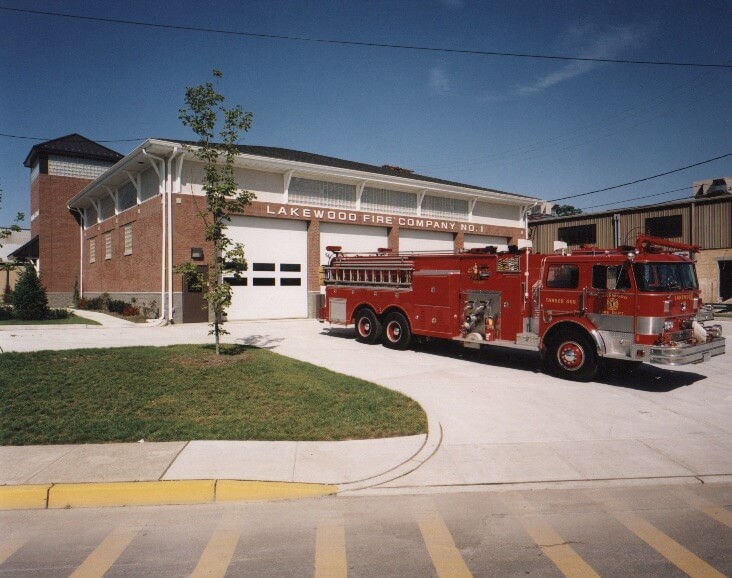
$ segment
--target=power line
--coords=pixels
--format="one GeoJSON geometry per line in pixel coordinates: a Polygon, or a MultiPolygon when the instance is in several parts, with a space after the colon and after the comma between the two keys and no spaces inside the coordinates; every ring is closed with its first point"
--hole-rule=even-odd
{"type": "Polygon", "coordinates": [[[219,34],[268,39],[375,48],[380,48],[487,56],[569,61],[622,64],[686,67],[711,68],[730,68],[729,64],[713,63],[617,59],[507,52],[461,49],[413,45],[380,43],[348,40],[270,34],[157,23],[134,20],[95,17],[63,13],[5,7],[0,6],[0,10],[22,13],[67,18],[90,21],[194,32],[219,34]]]}
{"type": "MultiPolygon", "coordinates": [[[[18,139],[28,140],[43,141],[55,140],[59,137],[51,138],[33,137],[31,136],[15,135],[0,133],[0,137],[18,139]]],[[[94,142],[101,143],[130,142],[137,142],[147,140],[144,138],[131,138],[127,139],[112,139],[106,140],[94,139],[94,142]]],[[[74,142],[74,139],[66,139],[67,142],[74,142]]],[[[86,142],[86,140],[78,139],[77,143],[78,142],[86,142]]]]}
{"type": "Polygon", "coordinates": [[[723,155],[687,166],[680,168],[668,171],[648,177],[625,183],[604,188],[583,193],[563,197],[550,200],[549,202],[553,202],[580,197],[607,191],[647,181],[664,176],[682,171],[718,160],[731,156],[732,156],[732,153],[728,153],[723,155]]]}
{"type": "Polygon", "coordinates": [[[596,208],[608,206],[621,204],[633,201],[639,200],[666,195],[683,191],[688,191],[690,187],[687,184],[687,186],[659,193],[644,195],[641,196],[614,202],[610,203],[606,203],[582,208],[583,211],[596,208]]]}

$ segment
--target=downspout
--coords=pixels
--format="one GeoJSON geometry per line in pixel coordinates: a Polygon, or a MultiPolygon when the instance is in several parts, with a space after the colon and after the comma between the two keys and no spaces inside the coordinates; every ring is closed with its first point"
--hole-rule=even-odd
{"type": "Polygon", "coordinates": [[[79,215],[80,221],[80,261],[79,284],[79,298],[83,297],[84,293],[84,233],[85,215],[79,208],[66,206],[72,211],[75,211],[79,215]]]}
{"type": "MultiPolygon", "coordinates": [[[[162,232],[161,243],[162,247],[161,256],[161,297],[160,320],[166,320],[167,303],[166,282],[166,259],[167,245],[166,241],[167,225],[166,203],[165,190],[163,190],[162,199],[162,232]]],[[[161,163],[162,169],[159,169],[155,162],[151,163],[159,178],[159,182],[163,185],[163,189],[165,189],[166,180],[164,172],[165,170],[165,160],[149,153],[143,148],[142,151],[143,155],[161,163]]]]}
{"type": "Polygon", "coordinates": [[[173,255],[172,232],[173,228],[172,217],[172,191],[173,187],[172,168],[172,162],[178,152],[178,147],[175,146],[171,154],[167,159],[167,180],[166,184],[167,192],[167,220],[168,224],[167,235],[167,266],[168,288],[168,318],[169,322],[173,322],[173,255]]]}

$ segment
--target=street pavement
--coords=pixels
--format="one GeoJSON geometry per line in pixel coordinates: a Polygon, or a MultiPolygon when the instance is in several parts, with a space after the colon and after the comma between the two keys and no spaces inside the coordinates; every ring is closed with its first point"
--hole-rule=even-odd
{"type": "MultiPolygon", "coordinates": [[[[729,482],[732,478],[732,363],[729,353],[703,364],[671,369],[644,365],[631,372],[621,364],[608,369],[592,383],[571,383],[542,373],[537,354],[516,350],[463,350],[449,343],[429,343],[405,352],[355,342],[351,330],[323,325],[313,320],[228,322],[228,342],[254,345],[391,388],[417,400],[428,414],[429,434],[382,440],[354,440],[338,442],[233,442],[186,440],[180,442],[57,446],[0,447],[0,484],[13,489],[37,487],[49,506],[52,493],[79,483],[164,482],[179,483],[213,479],[215,500],[216,483],[226,479],[294,484],[320,484],[315,492],[348,494],[405,493],[607,485],[633,483],[690,483],[729,482]]],[[[0,348],[5,352],[210,342],[207,324],[168,325],[134,324],[97,313],[104,326],[10,327],[0,328],[0,348]]],[[[721,321],[727,335],[732,331],[732,322],[721,321]]]]}

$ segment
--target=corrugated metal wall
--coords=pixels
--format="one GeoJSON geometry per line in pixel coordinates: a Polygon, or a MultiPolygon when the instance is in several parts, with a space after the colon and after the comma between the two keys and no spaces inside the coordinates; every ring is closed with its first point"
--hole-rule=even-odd
{"type": "Polygon", "coordinates": [[[667,208],[661,208],[636,212],[621,214],[621,223],[620,236],[621,244],[633,245],[638,235],[646,233],[646,218],[665,217],[678,215],[682,215],[682,237],[677,237],[669,238],[669,240],[679,242],[690,243],[690,207],[688,206],[674,206],[667,208]]]}
{"type": "Polygon", "coordinates": [[[732,203],[729,199],[724,201],[696,204],[694,208],[694,244],[699,244],[702,249],[732,248],[732,203]]]}
{"type": "MultiPolygon", "coordinates": [[[[701,245],[702,249],[732,248],[732,197],[726,197],[721,199],[697,201],[663,207],[644,208],[619,210],[615,213],[620,215],[620,232],[619,239],[621,244],[634,244],[638,235],[645,232],[647,218],[682,215],[682,236],[670,240],[701,245]]],[[[596,228],[596,246],[610,248],[614,246],[613,233],[613,213],[608,212],[590,216],[579,215],[575,217],[559,220],[535,221],[529,223],[531,238],[536,252],[545,253],[553,253],[553,242],[559,239],[559,228],[594,224],[596,228]]]]}

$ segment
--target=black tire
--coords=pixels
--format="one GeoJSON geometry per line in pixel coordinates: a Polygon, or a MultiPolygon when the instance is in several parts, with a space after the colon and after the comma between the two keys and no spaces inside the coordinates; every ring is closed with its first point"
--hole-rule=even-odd
{"type": "Polygon", "coordinates": [[[396,312],[392,312],[385,317],[383,327],[383,333],[382,342],[385,347],[400,350],[404,350],[410,347],[412,339],[411,333],[407,319],[400,313],[396,312]]]}
{"type": "Polygon", "coordinates": [[[374,312],[369,309],[362,309],[355,315],[355,324],[356,338],[359,342],[371,345],[377,343],[381,339],[383,330],[382,324],[374,312]]]}
{"type": "Polygon", "coordinates": [[[579,330],[561,330],[551,338],[547,346],[546,363],[549,370],[555,376],[574,381],[589,381],[594,377],[598,369],[599,361],[595,346],[589,336],[579,330]]]}

